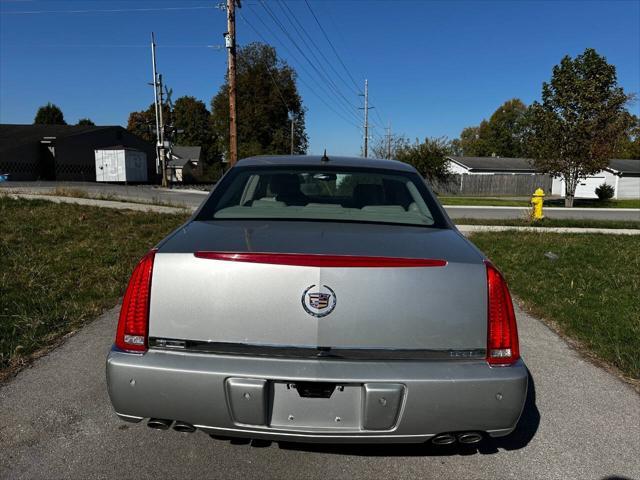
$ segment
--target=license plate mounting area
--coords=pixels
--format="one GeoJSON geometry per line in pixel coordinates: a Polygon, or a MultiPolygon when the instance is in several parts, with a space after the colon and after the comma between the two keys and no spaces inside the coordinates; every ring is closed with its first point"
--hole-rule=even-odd
{"type": "Polygon", "coordinates": [[[356,384],[340,384],[321,382],[272,382],[272,406],[270,426],[276,428],[315,430],[359,430],[361,427],[362,385],[356,384]]]}

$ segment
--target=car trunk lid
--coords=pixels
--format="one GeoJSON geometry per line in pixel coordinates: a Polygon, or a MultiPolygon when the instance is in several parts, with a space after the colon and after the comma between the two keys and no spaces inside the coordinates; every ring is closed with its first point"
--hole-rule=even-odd
{"type": "Polygon", "coordinates": [[[290,347],[303,351],[359,353],[373,357],[383,357],[390,352],[400,355],[440,354],[467,357],[486,348],[486,318],[487,306],[486,273],[481,255],[454,230],[375,225],[301,222],[230,222],[193,222],[161,245],[155,260],[150,309],[150,337],[158,339],[178,339],[192,345],[229,346],[250,351],[279,351],[290,347]]]}

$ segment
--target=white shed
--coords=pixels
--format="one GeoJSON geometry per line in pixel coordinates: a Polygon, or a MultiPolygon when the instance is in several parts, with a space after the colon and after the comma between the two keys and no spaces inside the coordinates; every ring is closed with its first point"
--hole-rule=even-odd
{"type": "MultiPolygon", "coordinates": [[[[614,199],[640,199],[640,160],[632,159],[612,159],[608,167],[595,174],[584,179],[581,179],[576,189],[575,198],[598,198],[594,190],[602,184],[605,183],[614,187],[614,199]]],[[[552,194],[564,197],[566,193],[564,180],[559,177],[553,178],[552,189],[552,194]]]]}
{"type": "Polygon", "coordinates": [[[96,182],[147,182],[147,162],[146,153],[135,149],[120,147],[113,147],[103,149],[95,150],[96,182]]]}

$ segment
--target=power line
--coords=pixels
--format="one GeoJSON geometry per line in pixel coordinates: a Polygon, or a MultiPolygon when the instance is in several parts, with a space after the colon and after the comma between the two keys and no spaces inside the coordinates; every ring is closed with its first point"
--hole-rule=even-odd
{"type": "Polygon", "coordinates": [[[374,113],[375,113],[377,117],[380,122],[380,123],[379,127],[382,128],[384,127],[380,126],[384,124],[384,120],[381,117],[380,112],[379,114],[379,109],[376,109],[374,113]]]}
{"type": "MultiPolygon", "coordinates": [[[[340,79],[345,85],[349,89],[353,88],[335,68],[325,55],[322,50],[315,41],[298,19],[295,14],[283,0],[279,0],[282,9],[286,9],[297,24],[299,28],[295,30],[301,31],[308,39],[315,48],[326,63],[331,69],[334,73],[336,77],[340,79]]],[[[353,90],[357,96],[361,92],[357,89],[353,90]]],[[[321,63],[318,59],[314,56],[319,63],[321,63]]],[[[287,13],[285,10],[285,16],[287,13]]],[[[301,37],[303,36],[299,33],[301,37]]],[[[314,51],[310,49],[312,52],[314,51]]]]}
{"type": "MultiPolygon", "coordinates": [[[[329,44],[335,55],[356,88],[359,93],[360,89],[358,85],[353,76],[335,47],[333,43],[312,8],[308,0],[305,0],[305,3],[325,38],[329,44]]],[[[380,122],[379,128],[381,128],[384,123],[379,112],[379,107],[375,111],[376,116],[380,122]]]]}
{"type": "MultiPolygon", "coordinates": [[[[349,101],[342,93],[342,92],[333,86],[330,81],[320,69],[312,62],[289,33],[282,23],[277,18],[265,2],[261,0],[261,4],[263,8],[285,35],[291,42],[295,48],[299,51],[302,56],[316,72],[335,92],[337,94],[349,105],[349,101]]],[[[354,111],[347,109],[355,118],[359,118],[354,111]]]]}
{"type": "MultiPolygon", "coordinates": [[[[300,32],[298,28],[294,23],[291,17],[287,11],[282,7],[283,3],[280,2],[281,7],[287,19],[302,41],[307,50],[313,57],[318,64],[322,63],[319,59],[315,53],[313,49],[307,42],[304,37],[300,32]]],[[[332,79],[329,76],[327,79],[330,85],[334,90],[334,91],[338,91],[338,87],[332,79]]],[[[356,109],[356,105],[351,104],[352,108],[356,109]]],[[[347,102],[349,103],[347,99],[343,96],[347,102]]]]}
{"type": "Polygon", "coordinates": [[[189,10],[199,10],[217,8],[214,6],[209,5],[210,6],[173,7],[160,7],[138,8],[106,9],[94,9],[72,10],[45,10],[23,11],[4,11],[0,12],[0,15],[25,15],[48,14],[74,14],[97,13],[111,13],[134,12],[172,11],[189,10]]]}
{"type": "Polygon", "coordinates": [[[260,1],[263,8],[268,14],[272,20],[280,29],[320,78],[320,79],[324,81],[332,91],[343,99],[343,101],[350,106],[344,109],[346,111],[357,119],[358,117],[355,112],[355,105],[350,105],[349,100],[345,97],[332,80],[325,76],[324,72],[317,67],[309,58],[289,33],[270,8],[263,0],[260,1]]]}
{"type": "MultiPolygon", "coordinates": [[[[327,102],[325,98],[316,93],[315,89],[306,82],[304,80],[302,77],[298,76],[298,80],[309,89],[310,92],[315,96],[328,108],[335,114],[347,123],[348,123],[358,129],[362,128],[361,127],[343,115],[327,102]]],[[[250,22],[247,19],[242,13],[238,12],[241,18],[258,36],[265,43],[269,44],[269,42],[255,26],[250,22]]],[[[269,28],[261,21],[263,24],[270,32],[275,38],[277,38],[269,28]]],[[[261,20],[260,17],[257,19],[261,20]]]]}
{"type": "Polygon", "coordinates": [[[327,41],[331,47],[338,60],[342,66],[353,83],[356,89],[356,91],[360,92],[360,89],[357,83],[342,60],[339,54],[330,39],[319,20],[317,17],[308,1],[309,0],[304,0],[308,8],[327,41]]]}
{"type": "MultiPolygon", "coordinates": [[[[148,48],[148,45],[140,44],[3,44],[2,47],[18,47],[41,48],[148,48]]],[[[222,45],[191,45],[185,44],[183,45],[175,44],[173,45],[159,45],[163,48],[204,48],[221,49],[222,45]]]]}
{"type": "Polygon", "coordinates": [[[289,106],[284,97],[281,90],[276,81],[274,76],[269,67],[269,66],[266,67],[267,71],[272,82],[279,96],[287,110],[289,113],[290,111],[293,116],[293,111],[289,106]]]}
{"type": "MultiPolygon", "coordinates": [[[[280,38],[265,22],[259,14],[256,17],[273,38],[287,51],[296,62],[300,70],[306,74],[316,87],[311,86],[300,76],[297,78],[317,97],[335,113],[337,111],[327,103],[327,99],[335,102],[335,106],[340,108],[348,114],[352,112],[334,96],[332,92],[324,85],[318,82],[317,76],[311,74],[290,48],[280,38]],[[316,94],[316,90],[321,90],[326,97],[320,96],[316,94]]],[[[240,13],[241,18],[248,24],[265,43],[269,44],[269,41],[265,39],[263,35],[240,13]]],[[[346,120],[351,124],[360,128],[355,122],[346,120]]],[[[337,113],[340,117],[345,119],[344,114],[337,113]]],[[[359,121],[358,116],[355,121],[359,121]]]]}
{"type": "MultiPolygon", "coordinates": [[[[334,98],[332,92],[326,87],[317,81],[316,76],[310,74],[308,70],[304,66],[298,59],[297,57],[289,48],[262,19],[262,18],[259,14],[257,18],[265,28],[291,56],[299,64],[298,67],[321,89],[327,96],[335,101],[337,106],[348,112],[348,110],[342,103],[338,103],[338,99],[334,98]]],[[[240,13],[242,19],[254,30],[265,43],[269,43],[249,21],[240,13]]],[[[304,84],[308,86],[308,84],[300,77],[300,81],[304,84]]],[[[323,103],[327,104],[322,97],[318,97],[323,100],[323,103]]],[[[315,95],[315,90],[311,87],[312,91],[315,95]]]]}

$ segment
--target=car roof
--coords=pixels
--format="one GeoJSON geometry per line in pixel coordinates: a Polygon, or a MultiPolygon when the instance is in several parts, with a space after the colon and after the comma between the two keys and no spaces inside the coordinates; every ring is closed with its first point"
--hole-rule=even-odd
{"type": "Polygon", "coordinates": [[[330,159],[324,162],[320,160],[324,157],[313,155],[265,155],[245,158],[239,161],[237,165],[242,167],[253,166],[335,166],[377,168],[401,171],[415,172],[414,168],[408,164],[395,160],[389,160],[383,159],[326,155],[330,159]]]}

